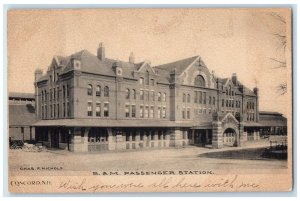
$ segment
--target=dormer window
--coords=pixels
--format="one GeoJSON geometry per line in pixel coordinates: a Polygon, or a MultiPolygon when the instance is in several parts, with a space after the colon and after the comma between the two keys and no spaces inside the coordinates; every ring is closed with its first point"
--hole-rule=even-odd
{"type": "Polygon", "coordinates": [[[154,86],[154,79],[150,79],[150,85],[153,86],[154,86]]]}
{"type": "Polygon", "coordinates": [[[149,71],[146,71],[146,75],[145,82],[146,85],[149,85],[149,71]]]}
{"type": "Polygon", "coordinates": [[[142,77],[140,77],[139,81],[141,85],[144,85],[144,78],[142,77]]]}

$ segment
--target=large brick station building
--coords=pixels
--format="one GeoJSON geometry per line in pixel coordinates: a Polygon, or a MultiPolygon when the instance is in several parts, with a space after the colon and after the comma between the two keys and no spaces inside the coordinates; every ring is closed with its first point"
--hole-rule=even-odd
{"type": "Polygon", "coordinates": [[[75,53],[67,57],[55,56],[45,75],[41,70],[35,70],[35,84],[36,114],[39,121],[33,125],[36,127],[36,140],[50,147],[63,148],[76,152],[111,150],[138,149],[166,147],[180,147],[190,145],[206,146],[214,148],[221,148],[225,146],[243,146],[247,140],[254,140],[259,139],[259,118],[258,89],[254,87],[253,91],[243,85],[233,73],[231,78],[220,78],[211,73],[200,56],[197,56],[153,67],[149,61],[135,63],[133,53],[127,62],[106,58],[104,45],[100,44],[96,56],[85,50],[75,53]]]}

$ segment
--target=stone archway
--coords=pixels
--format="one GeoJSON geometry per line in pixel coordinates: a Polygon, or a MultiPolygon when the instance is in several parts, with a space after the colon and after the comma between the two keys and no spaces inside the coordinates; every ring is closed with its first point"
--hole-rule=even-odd
{"type": "Polygon", "coordinates": [[[237,131],[236,133],[235,129],[231,128],[226,128],[223,133],[223,145],[226,146],[236,146],[237,144],[237,131]]]}

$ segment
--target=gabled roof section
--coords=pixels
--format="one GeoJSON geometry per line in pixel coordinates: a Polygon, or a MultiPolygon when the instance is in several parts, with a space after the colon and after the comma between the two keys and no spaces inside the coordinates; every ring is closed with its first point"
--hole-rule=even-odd
{"type": "Polygon", "coordinates": [[[157,66],[156,66],[153,68],[165,70],[169,72],[169,73],[173,71],[176,67],[176,71],[178,74],[182,74],[184,70],[190,66],[195,60],[199,58],[199,56],[196,56],[192,57],[180,60],[174,62],[161,65],[157,66]]]}
{"type": "Polygon", "coordinates": [[[154,74],[155,74],[155,70],[151,67],[150,62],[151,61],[146,61],[142,62],[142,63],[137,70],[138,71],[140,71],[148,65],[151,69],[154,74]]]}
{"type": "Polygon", "coordinates": [[[111,76],[115,76],[115,74],[112,68],[113,63],[117,61],[109,59],[107,59],[103,60],[105,61],[100,61],[97,56],[96,56],[92,54],[87,50],[83,50],[81,51],[80,51],[71,55],[67,65],[63,71],[63,73],[65,73],[71,70],[72,70],[72,68],[71,59],[75,59],[80,61],[81,63],[81,69],[79,69],[83,72],[93,73],[98,74],[102,74],[111,76]]]}

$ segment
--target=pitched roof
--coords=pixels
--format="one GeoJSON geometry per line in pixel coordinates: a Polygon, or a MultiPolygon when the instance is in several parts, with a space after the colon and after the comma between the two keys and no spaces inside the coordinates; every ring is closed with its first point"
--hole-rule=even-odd
{"type": "MultiPolygon", "coordinates": [[[[99,60],[97,56],[92,54],[87,50],[83,50],[81,51],[73,54],[69,57],[72,58],[77,59],[81,61],[81,71],[84,72],[90,73],[99,74],[110,76],[114,76],[116,75],[112,67],[115,62],[118,62],[123,69],[123,77],[132,78],[133,78],[133,74],[132,72],[137,69],[136,65],[131,63],[107,58],[103,61],[99,60]]],[[[71,70],[71,66],[70,59],[67,65],[63,71],[64,73],[69,71],[71,70]]],[[[141,64],[137,64],[137,66],[139,65],[141,64]]]]}
{"type": "Polygon", "coordinates": [[[165,70],[166,70],[170,73],[171,72],[176,68],[176,72],[179,74],[180,74],[191,64],[200,56],[194,56],[189,58],[184,59],[169,63],[160,65],[158,66],[153,67],[155,68],[165,70]]]}
{"type": "Polygon", "coordinates": [[[29,126],[36,122],[35,109],[33,105],[29,104],[13,104],[9,105],[9,126],[29,126]]]}

